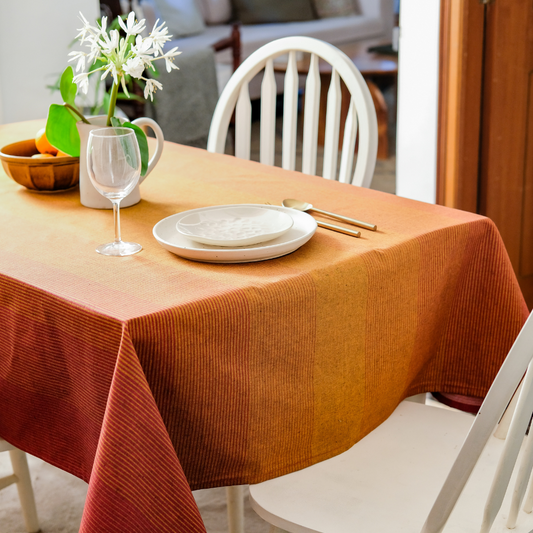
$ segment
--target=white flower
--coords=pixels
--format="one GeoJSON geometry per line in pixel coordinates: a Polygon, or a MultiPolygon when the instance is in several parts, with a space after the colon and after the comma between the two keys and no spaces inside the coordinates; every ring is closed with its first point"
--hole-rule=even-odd
{"type": "Polygon", "coordinates": [[[145,64],[142,58],[138,56],[134,56],[129,58],[124,66],[124,72],[129,75],[135,78],[140,78],[143,73],[145,68],[145,64]]]}
{"type": "Polygon", "coordinates": [[[102,34],[101,39],[94,44],[105,53],[112,54],[115,49],[119,46],[120,39],[120,35],[118,30],[111,30],[108,37],[107,33],[102,34]]]}
{"type": "Polygon", "coordinates": [[[87,54],[85,53],[80,51],[76,52],[72,51],[68,55],[73,57],[69,60],[69,62],[78,60],[76,67],[76,72],[82,71],[85,69],[86,63],[86,58],[87,54]]]}
{"type": "Polygon", "coordinates": [[[81,12],[80,13],[80,19],[81,19],[83,23],[83,27],[77,30],[80,32],[76,37],[77,39],[79,38],[82,43],[86,40],[87,34],[91,33],[98,32],[98,28],[96,28],[90,25],[90,24],[85,18],[81,12]]]}
{"type": "Polygon", "coordinates": [[[128,92],[124,76],[122,76],[120,81],[121,81],[122,88],[125,95],[129,98],[129,92],[128,92]]]}
{"type": "Polygon", "coordinates": [[[93,64],[99,57],[101,53],[101,51],[100,47],[97,42],[93,42],[90,48],[91,48],[90,52],[87,57],[87,60],[89,64],[93,64]]]}
{"type": "Polygon", "coordinates": [[[89,84],[88,73],[83,73],[76,75],[73,79],[73,80],[81,91],[85,94],[87,94],[89,86],[89,84]]]}
{"type": "Polygon", "coordinates": [[[170,73],[172,69],[179,69],[173,62],[173,58],[176,56],[181,54],[182,52],[177,51],[179,47],[174,47],[168,52],[159,58],[159,59],[163,59],[165,60],[167,72],[169,72],[170,73]]]}
{"type": "Polygon", "coordinates": [[[153,44],[149,38],[143,39],[139,34],[136,38],[135,45],[131,45],[131,53],[135,56],[140,57],[151,64],[152,59],[151,54],[155,51],[151,48],[153,44]]]}
{"type": "Polygon", "coordinates": [[[139,22],[135,24],[135,14],[133,10],[128,16],[126,26],[120,16],[118,20],[121,27],[126,33],[128,38],[131,35],[136,35],[142,32],[145,28],[145,20],[143,19],[139,22]]]}
{"type": "Polygon", "coordinates": [[[107,20],[105,16],[98,27],[93,26],[79,13],[84,26],[79,30],[78,37],[81,43],[89,48],[89,52],[78,51],[69,53],[70,61],[77,61],[75,82],[85,94],[88,90],[88,76],[94,72],[101,71],[101,81],[111,74],[115,86],[120,84],[125,94],[129,97],[125,79],[126,75],[146,82],[144,93],[146,99],[150,97],[153,101],[153,94],[158,89],[162,89],[161,83],[153,79],[144,78],[142,74],[146,68],[153,68],[152,61],[164,58],[166,68],[168,72],[178,68],[173,62],[174,57],[182,53],[175,47],[164,54],[163,49],[165,43],[170,40],[165,23],[157,20],[149,37],[144,39],[140,34],[145,28],[145,21],[135,22],[135,13],[131,12],[128,16],[126,22],[119,18],[119,24],[126,34],[126,38],[120,36],[120,32],[116,30],[107,31],[107,20]],[[91,72],[83,73],[88,65],[93,65],[98,61],[102,62],[100,67],[94,68],[91,72]],[[132,39],[136,36],[134,45],[132,39]]]}
{"type": "Polygon", "coordinates": [[[163,55],[163,49],[164,43],[170,40],[172,36],[168,34],[168,28],[165,27],[165,22],[162,22],[160,26],[158,26],[159,19],[157,19],[155,23],[150,36],[146,39],[150,41],[153,46],[154,50],[154,55],[156,58],[159,54],[163,55]]]}
{"type": "Polygon", "coordinates": [[[102,16],[100,27],[100,33],[104,34],[105,32],[106,34],[107,22],[107,18],[105,15],[103,18],[102,16]]]}
{"type": "Polygon", "coordinates": [[[109,73],[111,73],[115,84],[119,84],[117,69],[116,65],[114,63],[110,63],[104,67],[104,72],[101,77],[101,81],[105,79],[109,73]]]}
{"type": "Polygon", "coordinates": [[[153,94],[155,93],[156,89],[162,90],[163,88],[161,83],[154,79],[150,79],[152,78],[146,80],[145,90],[144,91],[144,96],[146,100],[150,95],[151,101],[153,101],[153,94]]]}

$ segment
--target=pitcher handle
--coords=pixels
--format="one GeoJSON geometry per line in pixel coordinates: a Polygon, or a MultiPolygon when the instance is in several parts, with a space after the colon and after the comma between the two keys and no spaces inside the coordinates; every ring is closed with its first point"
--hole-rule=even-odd
{"type": "Polygon", "coordinates": [[[146,117],[141,117],[132,121],[132,123],[140,127],[145,126],[149,126],[154,132],[156,137],[157,143],[156,150],[152,157],[149,161],[147,171],[145,175],[140,177],[139,183],[142,183],[147,176],[148,176],[155,166],[159,160],[161,156],[163,150],[164,142],[164,137],[163,132],[160,127],[153,119],[146,117]]]}

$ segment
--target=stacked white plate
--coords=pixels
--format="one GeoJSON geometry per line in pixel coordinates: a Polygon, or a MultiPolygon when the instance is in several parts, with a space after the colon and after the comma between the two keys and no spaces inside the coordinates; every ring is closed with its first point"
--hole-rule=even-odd
{"type": "Polygon", "coordinates": [[[217,263],[230,263],[253,262],[276,258],[295,251],[311,238],[317,227],[316,221],[310,215],[290,208],[252,204],[236,204],[195,209],[167,217],[154,226],[153,233],[157,241],[166,249],[182,257],[198,261],[217,263]]]}

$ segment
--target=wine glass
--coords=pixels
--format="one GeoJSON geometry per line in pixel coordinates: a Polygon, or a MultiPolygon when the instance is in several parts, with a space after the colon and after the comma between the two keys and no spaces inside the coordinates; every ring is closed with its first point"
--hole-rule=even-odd
{"type": "Polygon", "coordinates": [[[113,205],[115,236],[115,241],[96,247],[96,251],[101,254],[111,256],[125,256],[134,254],[142,250],[142,245],[132,242],[125,242],[121,240],[120,227],[120,202],[131,192],[138,182],[141,168],[141,159],[139,147],[134,131],[130,128],[116,127],[108,127],[90,131],[87,148],[87,160],[88,172],[91,182],[98,192],[111,201],[113,205]]]}

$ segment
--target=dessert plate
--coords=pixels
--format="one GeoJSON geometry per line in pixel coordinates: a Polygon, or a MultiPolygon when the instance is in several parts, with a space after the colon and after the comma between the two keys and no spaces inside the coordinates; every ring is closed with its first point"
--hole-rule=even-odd
{"type": "Polygon", "coordinates": [[[204,244],[227,247],[237,247],[262,243],[269,241],[287,232],[293,225],[292,216],[286,213],[271,209],[266,206],[239,205],[237,206],[217,206],[199,209],[191,210],[177,222],[176,227],[179,232],[194,241],[204,244]]]}
{"type": "MultiPolygon", "coordinates": [[[[287,232],[265,243],[232,248],[204,244],[196,242],[177,231],[177,225],[181,219],[189,215],[193,210],[169,216],[157,223],[153,229],[153,235],[162,247],[179,256],[196,261],[215,263],[241,263],[261,261],[278,257],[288,254],[296,250],[308,241],[316,231],[317,225],[315,219],[306,213],[279,206],[264,206],[253,204],[244,204],[248,206],[259,207],[287,214],[293,218],[293,225],[287,232]]],[[[243,204],[238,204],[224,207],[243,207],[243,204]]]]}

